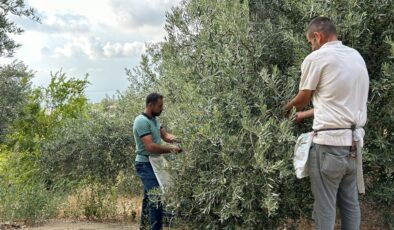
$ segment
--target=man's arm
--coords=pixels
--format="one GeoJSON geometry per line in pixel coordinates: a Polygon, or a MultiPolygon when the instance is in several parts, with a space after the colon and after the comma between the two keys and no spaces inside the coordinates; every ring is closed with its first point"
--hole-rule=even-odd
{"type": "Polygon", "coordinates": [[[313,92],[312,90],[300,90],[298,94],[284,107],[284,111],[286,112],[290,111],[294,106],[298,112],[299,111],[306,107],[310,102],[312,98],[313,92]]]}
{"type": "Polygon", "coordinates": [[[163,127],[160,129],[160,133],[162,140],[163,140],[168,143],[175,143],[176,141],[176,139],[174,135],[170,133],[168,133],[163,127]]]}
{"type": "Polygon", "coordinates": [[[154,143],[152,139],[152,135],[149,134],[142,137],[141,136],[141,141],[142,141],[146,150],[151,153],[156,153],[160,154],[167,153],[178,153],[182,151],[178,146],[165,146],[158,144],[154,143]]]}
{"type": "Polygon", "coordinates": [[[294,122],[298,124],[299,123],[300,123],[305,119],[314,117],[314,109],[310,109],[306,111],[301,111],[296,113],[295,117],[294,122]]]}

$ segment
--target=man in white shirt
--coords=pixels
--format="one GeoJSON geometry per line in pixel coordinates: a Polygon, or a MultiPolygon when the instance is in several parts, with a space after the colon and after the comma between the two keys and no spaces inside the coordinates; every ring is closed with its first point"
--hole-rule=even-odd
{"type": "Polygon", "coordinates": [[[303,119],[313,117],[313,127],[315,134],[309,155],[308,164],[312,190],[315,201],[313,217],[316,224],[316,229],[332,230],[335,223],[337,201],[341,213],[342,229],[359,229],[360,223],[360,212],[357,189],[356,151],[352,147],[353,142],[352,129],[362,130],[367,120],[367,102],[369,86],[369,79],[367,70],[364,60],[356,50],[346,46],[337,40],[335,25],[327,17],[316,17],[309,23],[306,35],[307,40],[311,45],[313,52],[306,57],[301,66],[301,77],[299,89],[299,93],[283,108],[288,111],[295,107],[297,111],[295,121],[300,123],[303,119]],[[313,109],[306,111],[300,111],[308,105],[312,99],[313,109]]]}

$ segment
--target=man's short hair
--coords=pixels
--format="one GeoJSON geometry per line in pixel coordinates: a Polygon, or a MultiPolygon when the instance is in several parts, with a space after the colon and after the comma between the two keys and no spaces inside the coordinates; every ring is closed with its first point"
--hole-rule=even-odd
{"type": "Polygon", "coordinates": [[[154,104],[160,100],[158,99],[163,99],[163,96],[157,93],[153,93],[149,94],[146,98],[146,105],[150,104],[148,103],[152,103],[154,104]]]}
{"type": "Polygon", "coordinates": [[[328,35],[336,35],[336,28],[332,21],[327,17],[322,16],[319,16],[312,18],[309,23],[307,28],[307,32],[309,36],[312,36],[314,32],[320,32],[327,36],[328,35]]]}

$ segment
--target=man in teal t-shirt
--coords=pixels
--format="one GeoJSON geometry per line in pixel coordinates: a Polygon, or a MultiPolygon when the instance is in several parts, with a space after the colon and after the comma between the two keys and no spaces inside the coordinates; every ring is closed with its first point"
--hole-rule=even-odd
{"type": "Polygon", "coordinates": [[[177,146],[165,146],[161,145],[161,140],[170,143],[174,143],[175,139],[173,135],[165,131],[165,130],[161,125],[157,118],[163,112],[163,96],[156,93],[152,93],[147,96],[145,109],[143,113],[135,118],[133,126],[133,130],[136,146],[136,151],[135,166],[138,177],[140,177],[144,186],[144,195],[141,212],[141,224],[140,228],[145,228],[145,217],[149,216],[150,229],[154,230],[158,229],[162,229],[162,223],[163,213],[161,204],[157,205],[157,197],[149,195],[149,191],[160,187],[149,160],[149,156],[153,154],[176,153],[183,151],[177,146]]]}

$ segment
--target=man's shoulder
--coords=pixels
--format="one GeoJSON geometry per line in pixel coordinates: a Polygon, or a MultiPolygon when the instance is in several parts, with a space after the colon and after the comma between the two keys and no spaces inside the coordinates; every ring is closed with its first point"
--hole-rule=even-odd
{"type": "Polygon", "coordinates": [[[341,44],[341,45],[333,47],[327,47],[321,48],[312,52],[308,55],[305,58],[303,62],[313,62],[320,61],[332,58],[333,56],[334,58],[338,51],[339,52],[344,52],[348,54],[352,53],[356,55],[361,56],[357,50],[351,47],[341,44]]]}
{"type": "Polygon", "coordinates": [[[141,114],[137,116],[134,121],[134,124],[145,123],[149,123],[149,119],[144,116],[144,115],[141,114]]]}
{"type": "Polygon", "coordinates": [[[318,62],[320,55],[319,50],[317,50],[310,53],[310,54],[305,57],[301,65],[301,69],[304,69],[311,65],[317,64],[320,62],[318,62]]]}
{"type": "Polygon", "coordinates": [[[318,49],[320,50],[316,50],[312,52],[306,56],[303,62],[310,62],[317,61],[321,56],[322,50],[318,49]]]}
{"type": "Polygon", "coordinates": [[[347,50],[355,57],[360,58],[363,60],[364,60],[362,56],[359,52],[359,51],[354,48],[346,46],[347,50]]]}
{"type": "Polygon", "coordinates": [[[135,121],[138,120],[144,120],[147,118],[141,114],[140,113],[137,117],[136,115],[135,121]]]}
{"type": "Polygon", "coordinates": [[[347,61],[350,63],[358,62],[365,65],[365,63],[364,59],[358,50],[354,48],[347,46],[343,44],[341,44],[340,49],[341,53],[342,51],[343,56],[345,56],[347,61]]]}
{"type": "Polygon", "coordinates": [[[360,53],[356,49],[351,47],[344,44],[341,44],[340,49],[341,47],[341,50],[348,52],[352,52],[357,54],[360,55],[360,53]]]}

